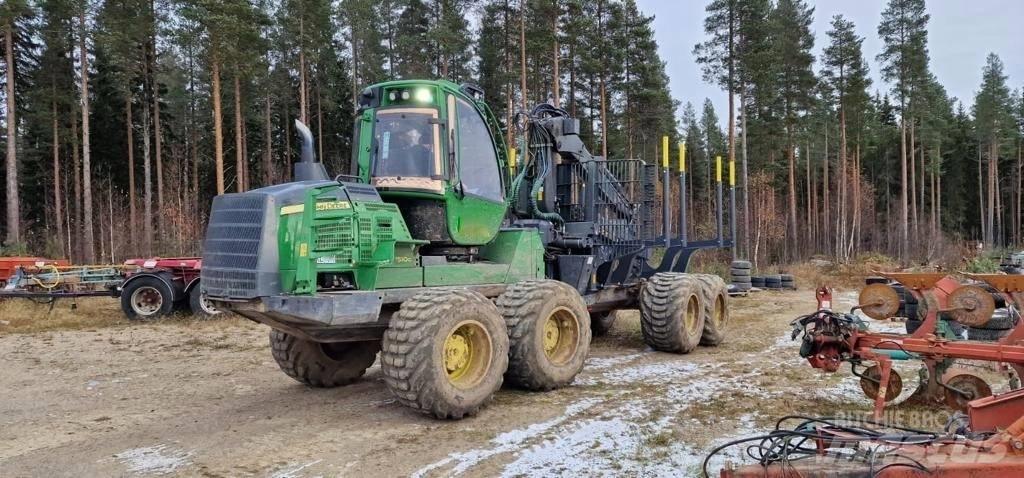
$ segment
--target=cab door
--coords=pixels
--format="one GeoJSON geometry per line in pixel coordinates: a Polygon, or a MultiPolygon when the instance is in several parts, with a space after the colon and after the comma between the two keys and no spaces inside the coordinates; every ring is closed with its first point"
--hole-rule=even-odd
{"type": "Polygon", "coordinates": [[[448,230],[455,243],[480,245],[488,243],[496,236],[507,210],[504,196],[503,185],[496,147],[487,124],[475,106],[467,100],[448,94],[447,99],[447,128],[448,144],[454,153],[455,172],[452,176],[451,191],[454,200],[448,201],[448,230]]]}

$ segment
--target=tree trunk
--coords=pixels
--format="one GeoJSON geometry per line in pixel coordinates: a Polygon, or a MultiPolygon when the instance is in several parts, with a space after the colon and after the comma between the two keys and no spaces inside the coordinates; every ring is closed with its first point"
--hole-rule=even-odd
{"type": "Polygon", "coordinates": [[[213,110],[215,162],[215,167],[217,194],[224,194],[225,190],[224,177],[223,138],[222,122],[221,99],[221,91],[220,66],[216,47],[214,47],[212,59],[211,71],[213,110]]]}
{"type": "Polygon", "coordinates": [[[910,123],[910,137],[908,146],[909,162],[909,175],[910,201],[909,205],[910,209],[910,227],[911,231],[910,243],[917,244],[918,238],[918,205],[917,194],[916,155],[916,144],[915,131],[916,119],[912,117],[910,123]]]}
{"type": "Polygon", "coordinates": [[[143,171],[144,187],[143,222],[144,238],[142,254],[149,256],[154,254],[154,229],[153,206],[153,184],[150,146],[151,124],[152,120],[148,95],[144,95],[142,103],[143,111],[142,127],[143,139],[143,171]]]}
{"type": "Polygon", "coordinates": [[[528,113],[528,105],[526,60],[525,27],[525,14],[526,6],[525,1],[521,0],[520,5],[519,25],[520,27],[520,79],[521,107],[524,113],[528,113]]]}
{"type": "MultiPolygon", "coordinates": [[[[305,61],[304,42],[304,19],[300,14],[299,54],[299,69],[300,89],[299,93],[300,105],[300,121],[308,125],[308,120],[307,113],[308,109],[307,90],[307,81],[305,61]]],[[[355,80],[353,84],[359,84],[355,80]]],[[[358,105],[358,100],[355,104],[358,105]]]]}
{"type": "Polygon", "coordinates": [[[155,218],[157,231],[164,232],[163,215],[163,208],[165,199],[163,157],[162,153],[163,143],[160,105],[159,84],[156,77],[156,15],[155,0],[151,0],[150,6],[153,22],[146,58],[147,63],[146,72],[146,80],[151,92],[152,108],[152,123],[153,131],[156,189],[155,218]]]}
{"type": "Polygon", "coordinates": [[[236,64],[234,79],[234,105],[235,129],[236,169],[236,188],[237,192],[245,192],[245,182],[246,184],[243,145],[244,140],[242,128],[241,91],[239,71],[236,64]]]}
{"type": "Polygon", "coordinates": [[[847,139],[845,107],[840,104],[840,113],[839,117],[840,125],[840,144],[839,157],[840,167],[839,190],[839,210],[838,215],[840,226],[838,229],[839,239],[837,242],[837,259],[843,262],[848,260],[844,253],[845,249],[843,244],[846,242],[847,224],[848,191],[847,170],[847,139]]]}
{"type": "Polygon", "coordinates": [[[822,247],[827,251],[831,246],[831,234],[829,234],[831,218],[831,186],[830,177],[828,125],[826,121],[824,136],[823,164],[822,193],[823,200],[822,203],[822,218],[821,225],[822,247]]]}
{"type": "Polygon", "coordinates": [[[988,222],[986,215],[983,176],[983,167],[982,148],[979,144],[978,153],[978,184],[979,206],[979,222],[981,225],[981,233],[982,241],[987,244],[989,243],[988,222]]]}
{"type": "Polygon", "coordinates": [[[908,206],[908,186],[906,128],[906,122],[904,117],[901,121],[901,187],[900,204],[901,210],[900,223],[900,251],[899,255],[903,263],[906,264],[909,257],[909,227],[908,223],[909,219],[908,206]]]}
{"type": "MultiPolygon", "coordinates": [[[[52,129],[53,175],[54,189],[53,193],[54,205],[54,216],[56,224],[58,245],[63,253],[65,246],[65,240],[63,223],[64,219],[64,215],[62,211],[62,189],[61,178],[60,155],[59,114],[55,96],[52,102],[52,129]]],[[[51,91],[56,94],[55,87],[51,91]]]]}
{"type": "Polygon", "coordinates": [[[748,174],[747,124],[747,118],[745,85],[741,85],[741,108],[742,114],[741,118],[742,124],[741,138],[742,144],[741,158],[742,190],[743,230],[742,234],[743,252],[745,255],[749,255],[751,251],[750,246],[750,208],[748,174]]]}
{"type": "MultiPolygon", "coordinates": [[[[83,214],[82,208],[81,161],[79,145],[78,124],[78,120],[73,114],[71,118],[72,152],[74,195],[74,228],[69,221],[69,228],[74,230],[75,237],[82,237],[83,233],[83,214]]],[[[83,255],[82,245],[81,241],[71,242],[69,239],[69,244],[74,244],[73,251],[71,255],[73,259],[80,260],[83,255]]]]}
{"type": "Polygon", "coordinates": [[[129,226],[131,233],[127,239],[130,245],[135,245],[135,234],[137,230],[137,221],[138,217],[136,208],[137,204],[136,192],[135,175],[134,142],[134,131],[132,105],[133,100],[130,88],[126,91],[125,108],[126,137],[128,164],[129,214],[129,226]]]}
{"type": "Polygon", "coordinates": [[[82,151],[83,185],[83,217],[84,229],[83,234],[84,258],[87,263],[94,263],[96,259],[92,196],[91,173],[91,153],[89,116],[90,112],[89,99],[89,65],[86,44],[86,14],[84,8],[79,17],[81,28],[80,47],[81,67],[82,151]]]}
{"type": "Polygon", "coordinates": [[[268,93],[265,98],[264,121],[264,143],[263,166],[263,185],[266,186],[273,184],[274,180],[273,161],[272,122],[272,106],[271,95],[268,93]]]}
{"type": "Polygon", "coordinates": [[[792,137],[792,130],[788,134],[788,142],[787,153],[789,166],[788,171],[789,201],[789,241],[787,241],[787,248],[791,250],[790,259],[796,259],[797,243],[798,239],[797,232],[797,206],[795,174],[795,149],[792,137]]]}
{"type": "Polygon", "coordinates": [[[8,245],[15,245],[21,242],[20,221],[20,208],[18,182],[17,146],[17,126],[15,96],[15,73],[13,35],[14,23],[12,18],[8,23],[5,30],[6,93],[7,134],[6,163],[6,241],[8,245]]]}
{"type": "Polygon", "coordinates": [[[560,74],[559,70],[560,56],[560,48],[558,38],[558,23],[560,15],[558,11],[560,4],[558,0],[554,0],[554,7],[557,11],[552,17],[552,36],[553,40],[552,55],[552,83],[553,101],[555,107],[561,107],[560,94],[560,74]]]}

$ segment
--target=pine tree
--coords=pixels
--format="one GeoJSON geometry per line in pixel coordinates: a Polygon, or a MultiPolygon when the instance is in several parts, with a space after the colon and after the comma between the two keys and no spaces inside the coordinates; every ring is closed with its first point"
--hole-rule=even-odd
{"type": "Polygon", "coordinates": [[[982,154],[988,159],[986,229],[985,242],[990,245],[996,245],[1000,239],[1002,231],[996,229],[997,184],[999,160],[1008,150],[1016,133],[1017,126],[1012,112],[1011,93],[1008,87],[1003,63],[997,55],[990,53],[982,72],[982,81],[980,89],[976,95],[973,110],[976,137],[982,149],[982,154]]]}
{"type": "Polygon", "coordinates": [[[847,175],[849,148],[847,130],[847,112],[862,109],[869,98],[866,90],[871,82],[862,53],[863,38],[856,34],[854,24],[837,14],[833,19],[828,35],[831,42],[824,50],[823,62],[825,67],[822,73],[823,79],[834,93],[838,112],[840,138],[839,151],[839,173],[838,190],[839,198],[838,231],[840,240],[836,242],[835,257],[847,260],[849,252],[847,245],[849,193],[847,175]]]}
{"type": "MultiPolygon", "coordinates": [[[[395,75],[399,78],[429,78],[432,74],[430,58],[423,48],[430,43],[430,31],[429,12],[425,3],[421,0],[406,0],[396,23],[396,35],[394,49],[395,75]]],[[[495,17],[486,17],[487,13],[482,23],[482,29],[494,28],[495,17]]],[[[481,52],[481,65],[486,61],[483,52],[481,52]]],[[[492,49],[501,47],[500,43],[496,45],[489,45],[492,49]]],[[[493,13],[493,8],[489,5],[485,9],[491,8],[493,13]]],[[[483,41],[480,48],[485,48],[483,41]]],[[[485,35],[482,30],[481,37],[485,35]]]]}
{"type": "MultiPolygon", "coordinates": [[[[796,137],[799,118],[809,109],[813,100],[813,91],[817,83],[812,67],[814,57],[811,51],[815,42],[810,30],[814,9],[808,6],[801,0],[780,0],[771,15],[772,33],[772,57],[777,66],[776,81],[781,109],[781,116],[786,139],[785,150],[789,165],[788,178],[788,192],[789,202],[788,227],[790,243],[795,246],[798,239],[796,176],[796,137]]],[[[796,257],[796,248],[789,250],[790,258],[796,257]]]]}
{"type": "Polygon", "coordinates": [[[20,106],[16,102],[19,80],[26,72],[19,71],[24,65],[24,50],[15,46],[24,44],[30,38],[31,32],[27,31],[26,27],[33,13],[26,0],[7,0],[0,8],[0,27],[3,31],[3,42],[5,73],[4,77],[6,102],[6,158],[5,179],[6,201],[6,245],[13,247],[21,247],[22,240],[21,225],[21,212],[19,188],[19,172],[17,151],[18,135],[18,115],[20,106]],[[15,49],[19,50],[19,55],[15,54],[15,49]]]}
{"type": "Polygon", "coordinates": [[[926,13],[924,0],[890,0],[882,15],[882,19],[878,27],[878,33],[884,44],[883,51],[876,57],[882,64],[881,74],[885,80],[894,83],[893,91],[899,101],[901,118],[900,125],[900,168],[901,173],[900,192],[900,257],[906,260],[910,253],[910,218],[909,210],[907,137],[908,105],[912,99],[915,88],[926,75],[928,59],[927,46],[927,26],[930,16],[926,13]]]}

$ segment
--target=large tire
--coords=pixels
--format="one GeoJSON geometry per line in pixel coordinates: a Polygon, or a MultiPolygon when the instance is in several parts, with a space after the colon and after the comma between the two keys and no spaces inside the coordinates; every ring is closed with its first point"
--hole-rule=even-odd
{"type": "Polygon", "coordinates": [[[729,318],[728,301],[728,290],[724,281],[718,275],[702,274],[695,274],[694,278],[704,287],[700,287],[701,299],[703,307],[704,326],[699,344],[707,346],[716,346],[722,343],[725,337],[724,330],[729,318]]]}
{"type": "Polygon", "coordinates": [[[676,353],[688,353],[698,345],[704,329],[702,305],[695,282],[687,274],[677,273],[657,273],[645,285],[640,296],[641,328],[645,342],[655,350],[676,353]]]}
{"type": "Polygon", "coordinates": [[[497,299],[496,304],[508,327],[509,343],[509,363],[505,378],[509,383],[529,390],[545,391],[569,385],[582,369],[589,350],[591,335],[590,315],[580,294],[573,288],[562,282],[550,280],[532,280],[517,283],[511,286],[497,299]]]}
{"type": "Polygon", "coordinates": [[[188,302],[190,311],[195,318],[202,319],[212,319],[223,315],[223,311],[219,310],[209,301],[202,296],[200,285],[196,283],[189,292],[189,298],[188,302]]]}
{"type": "Polygon", "coordinates": [[[166,283],[158,278],[150,276],[144,276],[129,282],[121,291],[120,298],[122,311],[129,320],[138,320],[143,321],[156,320],[172,313],[174,308],[173,295],[171,290],[166,283]]]}
{"type": "Polygon", "coordinates": [[[730,269],[730,275],[735,278],[738,277],[750,277],[751,273],[751,269],[738,269],[732,268],[734,269],[730,269]]]}
{"type": "Polygon", "coordinates": [[[983,341],[997,341],[1006,335],[1010,333],[1010,330],[996,330],[992,329],[970,328],[967,329],[968,340],[983,341]]]}
{"type": "Polygon", "coordinates": [[[749,270],[752,268],[752,264],[748,261],[737,260],[732,262],[730,266],[732,269],[744,269],[749,270]]]}
{"type": "Polygon", "coordinates": [[[590,312],[592,337],[606,336],[613,326],[616,317],[615,310],[607,310],[609,311],[595,312],[590,312]]]}
{"type": "Polygon", "coordinates": [[[500,387],[508,365],[509,343],[505,324],[495,305],[481,294],[468,290],[430,290],[417,295],[403,303],[399,311],[394,314],[383,340],[382,365],[386,385],[402,404],[439,418],[457,419],[476,413],[500,387]]]}
{"type": "Polygon", "coordinates": [[[270,344],[273,357],[283,372],[297,381],[306,385],[319,388],[330,388],[349,384],[359,379],[375,361],[377,352],[380,348],[380,342],[355,342],[323,343],[306,340],[272,328],[270,335],[270,344]]]}

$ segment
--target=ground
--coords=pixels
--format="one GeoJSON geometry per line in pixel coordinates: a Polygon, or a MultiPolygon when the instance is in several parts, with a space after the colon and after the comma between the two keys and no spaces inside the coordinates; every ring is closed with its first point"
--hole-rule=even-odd
{"type": "MultiPolygon", "coordinates": [[[[828,415],[862,413],[870,407],[849,371],[827,375],[812,369],[797,355],[798,343],[790,340],[790,320],[815,308],[813,291],[763,292],[732,300],[727,343],[681,355],[652,352],[642,343],[637,312],[622,310],[610,336],[595,339],[587,365],[573,386],[544,394],[504,388],[478,416],[459,421],[438,421],[398,405],[386,389],[377,364],[355,385],[327,390],[306,388],[280,372],[269,351],[267,327],[234,318],[203,322],[181,319],[152,323],[127,323],[111,301],[83,304],[88,314],[18,305],[0,303],[0,476],[143,476],[158,475],[312,477],[317,476],[699,476],[704,455],[719,443],[772,428],[775,419],[787,414],[828,415]]],[[[941,428],[947,416],[941,412],[902,410],[898,416],[928,428],[941,428]]],[[[740,459],[740,449],[712,460],[713,469],[740,459]]],[[[847,309],[854,301],[853,291],[844,291],[837,302],[847,309]]],[[[917,383],[912,373],[904,373],[908,391],[917,383]]]]}

